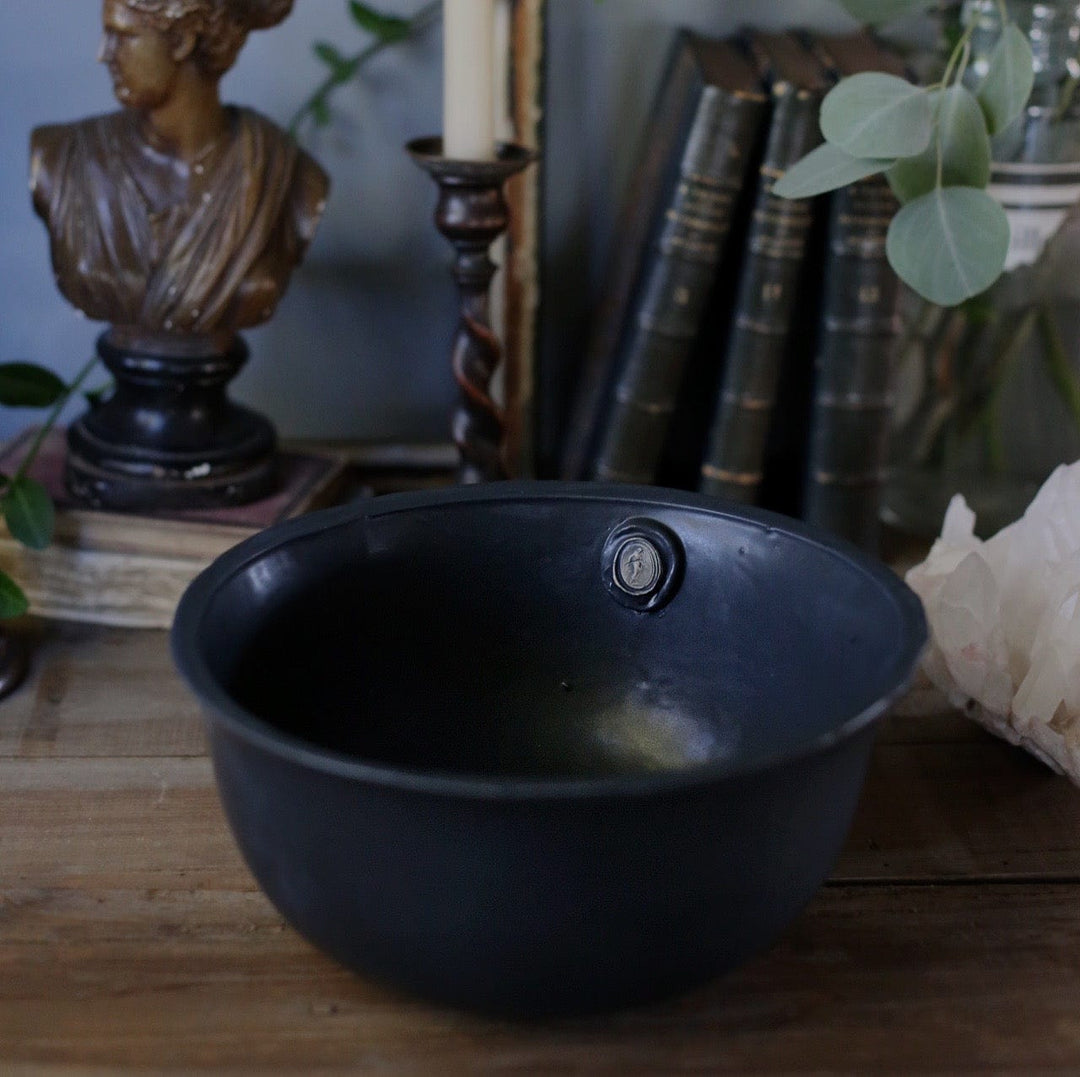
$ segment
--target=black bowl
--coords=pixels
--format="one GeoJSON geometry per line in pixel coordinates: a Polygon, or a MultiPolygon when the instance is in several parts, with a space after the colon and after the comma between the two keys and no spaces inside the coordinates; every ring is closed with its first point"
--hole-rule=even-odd
{"type": "Polygon", "coordinates": [[[927,637],[921,605],[897,577],[853,549],[779,517],[727,508],[715,500],[657,489],[535,483],[504,484],[386,497],[274,527],[225,554],[190,585],[172,628],[175,661],[206,709],[219,792],[238,843],[263,889],[293,926],[346,965],[430,999],[503,1014],[581,1013],[659,998],[703,982],[769,944],[825,879],[850,827],[877,720],[907,686],[927,637]]]}

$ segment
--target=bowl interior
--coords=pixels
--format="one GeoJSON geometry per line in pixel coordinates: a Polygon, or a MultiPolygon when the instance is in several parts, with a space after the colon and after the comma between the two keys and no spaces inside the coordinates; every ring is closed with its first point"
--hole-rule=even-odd
{"type": "Polygon", "coordinates": [[[724,763],[738,769],[798,752],[898,690],[910,676],[925,636],[919,605],[897,578],[849,551],[762,517],[725,514],[707,505],[613,496],[474,495],[378,500],[364,510],[324,514],[208,571],[178,616],[180,663],[225,691],[232,716],[358,760],[419,771],[497,777],[582,778],[724,763]],[[626,518],[645,516],[671,530],[683,550],[683,576],[670,602],[652,613],[613,600],[603,564],[606,539],[626,518]]]}

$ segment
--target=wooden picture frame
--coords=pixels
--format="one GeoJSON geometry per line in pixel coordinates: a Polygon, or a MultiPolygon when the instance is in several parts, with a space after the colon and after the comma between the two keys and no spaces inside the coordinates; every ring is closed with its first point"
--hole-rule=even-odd
{"type": "Polygon", "coordinates": [[[499,111],[496,124],[497,137],[538,151],[541,155],[535,164],[508,182],[507,193],[512,219],[506,235],[499,241],[493,255],[500,268],[491,288],[492,326],[503,345],[503,360],[494,389],[505,412],[506,426],[504,453],[509,472],[515,476],[530,476],[535,470],[535,428],[537,343],[541,301],[540,278],[543,172],[542,140],[544,113],[546,0],[499,0],[497,7],[497,30],[501,68],[497,71],[499,111]]]}

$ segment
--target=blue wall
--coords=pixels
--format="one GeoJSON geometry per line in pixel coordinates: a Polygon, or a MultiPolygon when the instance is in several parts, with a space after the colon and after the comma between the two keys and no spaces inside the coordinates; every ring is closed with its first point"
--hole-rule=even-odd
{"type": "MultiPolygon", "coordinates": [[[[443,437],[453,395],[445,362],[455,300],[447,271],[448,252],[430,224],[434,188],[401,152],[406,139],[438,130],[440,121],[441,47],[437,27],[421,40],[379,57],[368,67],[364,85],[340,94],[337,123],[307,142],[333,176],[334,189],[323,228],[273,321],[249,335],[254,358],[236,383],[236,396],[271,416],[284,436],[435,439],[443,437]]],[[[547,357],[577,355],[616,212],[674,25],[683,23],[720,35],[751,18],[759,25],[848,25],[831,0],[603,0],[550,0],[544,350],[547,357]]],[[[91,0],[62,4],[7,0],[0,5],[0,292],[0,359],[29,358],[70,375],[91,352],[99,328],[77,315],[54,290],[44,231],[31,210],[27,193],[27,138],[32,127],[115,108],[106,74],[96,62],[101,7],[91,0]]],[[[225,98],[254,106],[284,124],[322,73],[309,44],[320,37],[350,48],[357,39],[340,0],[299,0],[292,18],[279,29],[254,35],[224,85],[225,98]]],[[[0,438],[12,435],[30,416],[0,411],[0,438]]],[[[383,0],[383,8],[409,14],[420,0],[383,0]]]]}

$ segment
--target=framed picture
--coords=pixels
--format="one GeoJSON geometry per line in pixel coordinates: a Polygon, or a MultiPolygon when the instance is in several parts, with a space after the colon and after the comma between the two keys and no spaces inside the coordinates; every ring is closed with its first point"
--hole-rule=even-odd
{"type": "MultiPolygon", "coordinates": [[[[534,165],[510,181],[506,192],[511,209],[511,225],[493,255],[500,268],[492,289],[492,324],[503,343],[504,355],[496,389],[506,414],[506,460],[512,475],[526,476],[534,472],[535,378],[540,301],[540,234],[542,222],[541,194],[544,162],[542,156],[534,165]]],[[[497,137],[540,151],[544,113],[545,27],[546,0],[499,0],[497,11],[501,66],[497,73],[500,114],[497,121],[497,137]]]]}

